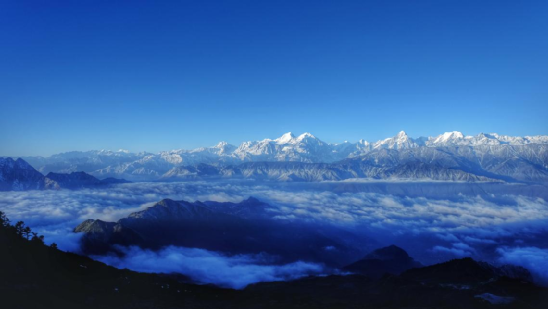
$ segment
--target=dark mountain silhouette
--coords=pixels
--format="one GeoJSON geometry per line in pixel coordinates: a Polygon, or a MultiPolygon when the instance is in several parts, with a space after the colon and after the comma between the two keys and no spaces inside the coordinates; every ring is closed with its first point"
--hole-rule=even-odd
{"type": "Polygon", "coordinates": [[[118,184],[127,183],[131,183],[130,181],[123,179],[116,178],[110,177],[103,179],[100,181],[104,184],[118,184]]]}
{"type": "Polygon", "coordinates": [[[201,248],[230,254],[255,253],[266,253],[278,257],[282,263],[302,260],[325,263],[336,268],[363,255],[361,246],[371,246],[372,241],[359,237],[339,228],[301,222],[291,222],[272,219],[267,210],[271,206],[254,198],[250,198],[239,203],[196,202],[178,201],[165,199],[142,211],[135,212],[115,223],[102,224],[105,229],[100,231],[90,224],[93,220],[85,221],[73,231],[84,233],[82,240],[82,251],[87,254],[104,254],[109,251],[116,251],[116,245],[136,245],[146,248],[156,249],[170,245],[201,248]],[[359,238],[352,244],[344,241],[350,238],[359,238]],[[112,230],[117,227],[117,231],[112,230]]]}
{"type": "MultiPolygon", "coordinates": [[[[187,283],[189,279],[182,275],[149,274],[117,269],[83,256],[61,251],[54,246],[45,246],[42,236],[37,236],[20,221],[13,227],[0,211],[0,246],[3,250],[0,256],[0,294],[3,307],[8,308],[547,308],[547,289],[524,280],[510,278],[499,268],[467,258],[410,270],[399,276],[386,275],[379,279],[374,279],[361,275],[309,277],[290,282],[257,283],[239,291],[212,286],[187,283]]],[[[104,230],[110,226],[100,222],[88,223],[90,230],[104,230]]]]}
{"type": "Polygon", "coordinates": [[[101,253],[115,250],[110,245],[117,244],[142,244],[143,240],[140,235],[131,229],[123,226],[118,223],[106,222],[99,220],[86,220],[79,225],[73,230],[76,232],[86,232],[85,238],[82,238],[81,243],[82,247],[87,249],[92,247],[97,252],[101,253]]]}
{"type": "Polygon", "coordinates": [[[422,265],[409,256],[407,252],[400,248],[394,245],[393,245],[373,251],[364,257],[364,258],[343,268],[343,270],[368,276],[374,278],[379,278],[387,273],[397,275],[409,269],[422,267],[422,265]]]}
{"type": "Polygon", "coordinates": [[[129,224],[136,220],[151,221],[166,221],[189,220],[226,220],[237,219],[226,214],[227,213],[214,211],[204,204],[198,201],[193,203],[185,201],[176,201],[169,199],[163,199],[154,205],[142,211],[131,213],[123,222],[129,224]]]}
{"type": "Polygon", "coordinates": [[[47,176],[43,175],[21,158],[14,160],[8,157],[4,158],[0,157],[0,191],[16,191],[33,190],[56,189],[74,189],[104,186],[117,183],[127,183],[128,181],[122,179],[108,178],[104,180],[100,180],[84,172],[58,173],[49,172],[47,176]]]}
{"type": "MultiPolygon", "coordinates": [[[[437,282],[421,282],[424,268],[413,269],[420,278],[386,275],[379,279],[373,279],[367,276],[359,275],[348,275],[344,276],[334,275],[323,277],[308,277],[289,282],[268,282],[249,285],[243,292],[245,297],[242,297],[248,307],[257,308],[265,307],[274,308],[434,308],[547,308],[547,288],[540,287],[530,282],[509,278],[505,276],[497,276],[487,282],[475,282],[468,286],[453,283],[437,282]]],[[[470,273],[466,268],[463,272],[470,273]]]]}
{"type": "Polygon", "coordinates": [[[412,269],[405,272],[400,276],[406,279],[412,279],[426,283],[447,283],[455,285],[469,285],[481,282],[485,282],[493,280],[503,276],[510,278],[514,278],[518,280],[532,282],[532,277],[529,271],[519,266],[505,265],[499,268],[483,262],[478,262],[470,258],[463,258],[447,261],[447,262],[426,267],[419,269],[412,269]]]}
{"type": "Polygon", "coordinates": [[[72,172],[68,174],[61,173],[57,173],[50,172],[45,177],[56,182],[61,188],[72,189],[91,187],[102,185],[102,181],[84,172],[72,172]]]}
{"type": "Polygon", "coordinates": [[[239,203],[225,202],[205,201],[204,204],[209,208],[218,212],[224,213],[236,216],[240,218],[249,219],[265,219],[271,217],[266,209],[270,206],[266,203],[260,201],[254,197],[249,197],[248,199],[243,201],[239,203]]]}
{"type": "MultiPolygon", "coordinates": [[[[0,232],[0,298],[3,308],[212,308],[222,308],[232,303],[235,296],[234,291],[215,287],[181,283],[189,281],[186,277],[179,275],[148,274],[116,269],[86,257],[58,250],[55,245],[47,247],[39,237],[29,239],[18,232],[17,226],[11,226],[1,211],[0,232]]],[[[100,223],[95,223],[91,226],[99,229],[100,223]]]]}

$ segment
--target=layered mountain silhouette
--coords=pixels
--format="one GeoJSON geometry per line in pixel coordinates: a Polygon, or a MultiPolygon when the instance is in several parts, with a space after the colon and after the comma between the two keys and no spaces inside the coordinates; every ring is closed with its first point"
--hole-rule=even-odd
{"type": "Polygon", "coordinates": [[[466,285],[479,282],[484,282],[501,277],[506,277],[529,282],[533,282],[532,276],[528,270],[522,267],[511,265],[504,265],[497,267],[484,262],[478,262],[469,257],[451,260],[446,262],[425,267],[419,262],[410,257],[406,251],[401,248],[394,245],[389,246],[377,249],[368,254],[364,258],[342,268],[342,270],[366,276],[372,278],[377,279],[391,275],[401,275],[401,278],[407,278],[419,281],[423,283],[446,283],[454,285],[466,285]]]}
{"type": "Polygon", "coordinates": [[[16,191],[33,190],[56,189],[75,189],[82,188],[103,186],[116,183],[126,183],[126,180],[111,178],[100,180],[95,177],[84,172],[58,173],[50,172],[45,176],[34,168],[21,158],[14,160],[8,157],[6,158],[0,158],[0,191],[16,191]]]}
{"type": "Polygon", "coordinates": [[[510,265],[504,265],[500,267],[496,267],[484,262],[478,262],[469,257],[465,258],[451,260],[447,262],[426,267],[417,270],[413,269],[407,271],[402,274],[402,278],[411,279],[425,283],[442,283],[450,285],[460,285],[462,286],[473,285],[477,283],[490,281],[502,277],[506,277],[528,282],[532,282],[532,276],[528,270],[522,267],[510,265]]]}
{"type": "MultiPolygon", "coordinates": [[[[5,308],[547,308],[547,288],[537,286],[529,281],[528,272],[519,267],[509,266],[497,267],[467,258],[454,260],[432,266],[415,268],[398,275],[387,274],[377,279],[358,274],[350,275],[312,276],[289,282],[268,282],[252,284],[242,290],[225,289],[209,285],[194,285],[183,275],[149,274],[117,269],[83,256],[61,251],[55,247],[45,245],[41,239],[28,240],[14,227],[4,222],[0,226],[0,248],[9,249],[9,254],[0,256],[0,294],[5,308]]],[[[394,246],[372,252],[372,259],[390,259],[403,256],[394,246]]]]}
{"type": "MultiPolygon", "coordinates": [[[[387,274],[378,279],[362,275],[334,275],[323,277],[308,277],[289,282],[271,282],[251,284],[244,290],[246,303],[258,307],[264,307],[266,301],[271,308],[284,308],[290,305],[294,308],[516,308],[547,308],[547,289],[537,286],[521,277],[511,277],[501,272],[502,268],[498,268],[486,263],[474,261],[470,258],[465,258],[425,267],[415,268],[404,272],[400,275],[387,274]]],[[[522,274],[524,268],[512,266],[522,274]]]]}
{"type": "Polygon", "coordinates": [[[408,255],[408,253],[401,248],[394,245],[378,249],[370,253],[360,260],[344,267],[343,270],[375,278],[381,278],[383,275],[388,274],[398,275],[407,270],[414,268],[422,267],[422,264],[416,261],[408,255]]]}
{"type": "Polygon", "coordinates": [[[298,260],[318,262],[338,267],[363,254],[363,248],[371,247],[373,243],[370,239],[358,236],[341,228],[315,223],[274,220],[269,205],[252,197],[239,203],[199,202],[176,201],[165,199],[142,211],[132,213],[116,222],[105,222],[98,220],[86,220],[75,228],[73,232],[82,233],[82,251],[87,254],[101,254],[118,251],[117,245],[127,246],[134,245],[146,248],[156,249],[170,245],[205,249],[232,254],[252,253],[266,253],[279,258],[279,262],[292,262],[298,260]],[[346,241],[353,239],[352,243],[346,241]]]}
{"type": "Polygon", "coordinates": [[[15,190],[37,190],[46,188],[50,183],[41,173],[37,171],[25,161],[22,159],[13,160],[12,158],[0,158],[0,190],[4,191],[15,190]]]}

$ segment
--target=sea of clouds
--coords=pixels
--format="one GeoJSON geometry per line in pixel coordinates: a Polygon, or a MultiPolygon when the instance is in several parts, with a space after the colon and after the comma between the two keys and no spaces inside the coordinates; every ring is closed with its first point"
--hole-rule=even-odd
{"type": "MultiPolygon", "coordinates": [[[[13,221],[22,220],[36,231],[45,235],[47,243],[56,242],[62,250],[78,252],[80,235],[71,230],[85,219],[97,219],[115,221],[133,212],[145,209],[164,198],[189,201],[206,200],[238,202],[253,196],[272,205],[269,211],[273,217],[282,221],[301,221],[329,223],[375,239],[380,246],[398,244],[423,263],[430,264],[453,258],[469,256],[495,264],[511,264],[520,265],[531,270],[538,281],[547,283],[547,231],[548,217],[547,200],[538,196],[518,195],[464,195],[459,193],[444,198],[414,197],[356,190],[344,191],[331,191],[325,184],[321,187],[276,186],[249,182],[199,182],[175,183],[134,183],[114,185],[108,188],[52,191],[0,192],[0,207],[13,221]]],[[[308,262],[298,262],[282,266],[270,263],[258,256],[230,256],[206,250],[171,247],[155,252],[132,247],[124,249],[127,255],[123,258],[108,256],[98,259],[115,266],[150,272],[180,272],[201,281],[239,288],[252,282],[290,279],[294,276],[325,272],[322,266],[308,262]],[[235,275],[251,275],[245,280],[235,282],[235,275]]]]}

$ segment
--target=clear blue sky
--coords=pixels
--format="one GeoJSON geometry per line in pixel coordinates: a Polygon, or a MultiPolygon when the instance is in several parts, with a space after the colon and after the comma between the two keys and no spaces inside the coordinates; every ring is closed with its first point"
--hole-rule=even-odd
{"type": "Polygon", "coordinates": [[[135,151],[153,151],[213,145],[222,140],[233,143],[279,136],[288,131],[299,133],[307,131],[328,142],[355,141],[362,138],[371,141],[391,136],[404,129],[412,137],[433,135],[458,129],[466,134],[490,132],[513,135],[547,134],[547,2],[543,0],[514,1],[450,1],[278,1],[42,1],[0,0],[0,155],[46,155],[62,151],[123,148],[135,151]]]}

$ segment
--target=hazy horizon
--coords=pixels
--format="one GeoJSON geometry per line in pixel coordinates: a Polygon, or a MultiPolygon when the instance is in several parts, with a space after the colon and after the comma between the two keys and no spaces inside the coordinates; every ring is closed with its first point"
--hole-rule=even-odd
{"type": "MultiPolygon", "coordinates": [[[[66,149],[51,153],[41,154],[22,154],[16,155],[4,154],[0,154],[3,157],[10,157],[14,158],[19,157],[45,157],[68,152],[107,151],[117,152],[120,151],[127,151],[131,153],[138,153],[142,152],[157,153],[165,151],[180,150],[191,150],[204,147],[212,147],[220,143],[225,142],[235,146],[239,146],[242,143],[250,141],[261,141],[266,139],[273,140],[278,138],[287,133],[291,133],[297,137],[302,134],[309,133],[324,142],[331,144],[339,144],[347,142],[352,143],[356,143],[360,140],[364,140],[370,143],[372,143],[396,136],[401,131],[398,131],[393,135],[372,140],[361,139],[354,141],[343,139],[332,141],[327,141],[311,132],[305,132],[299,133],[291,131],[287,131],[278,135],[279,136],[261,138],[256,140],[246,139],[246,140],[231,142],[232,141],[221,140],[207,145],[203,144],[192,147],[186,148],[176,146],[164,149],[154,149],[156,150],[146,149],[140,150],[121,148],[122,147],[114,148],[92,148],[70,149],[66,149]]],[[[475,136],[481,134],[491,134],[496,133],[500,135],[513,136],[504,133],[494,132],[465,133],[458,130],[452,130],[460,132],[465,136],[475,136]]],[[[410,138],[414,139],[435,137],[451,131],[447,131],[427,136],[415,136],[411,135],[405,130],[400,130],[405,132],[410,138]]],[[[547,136],[547,132],[543,134],[529,134],[519,137],[532,136],[547,136]]]]}

